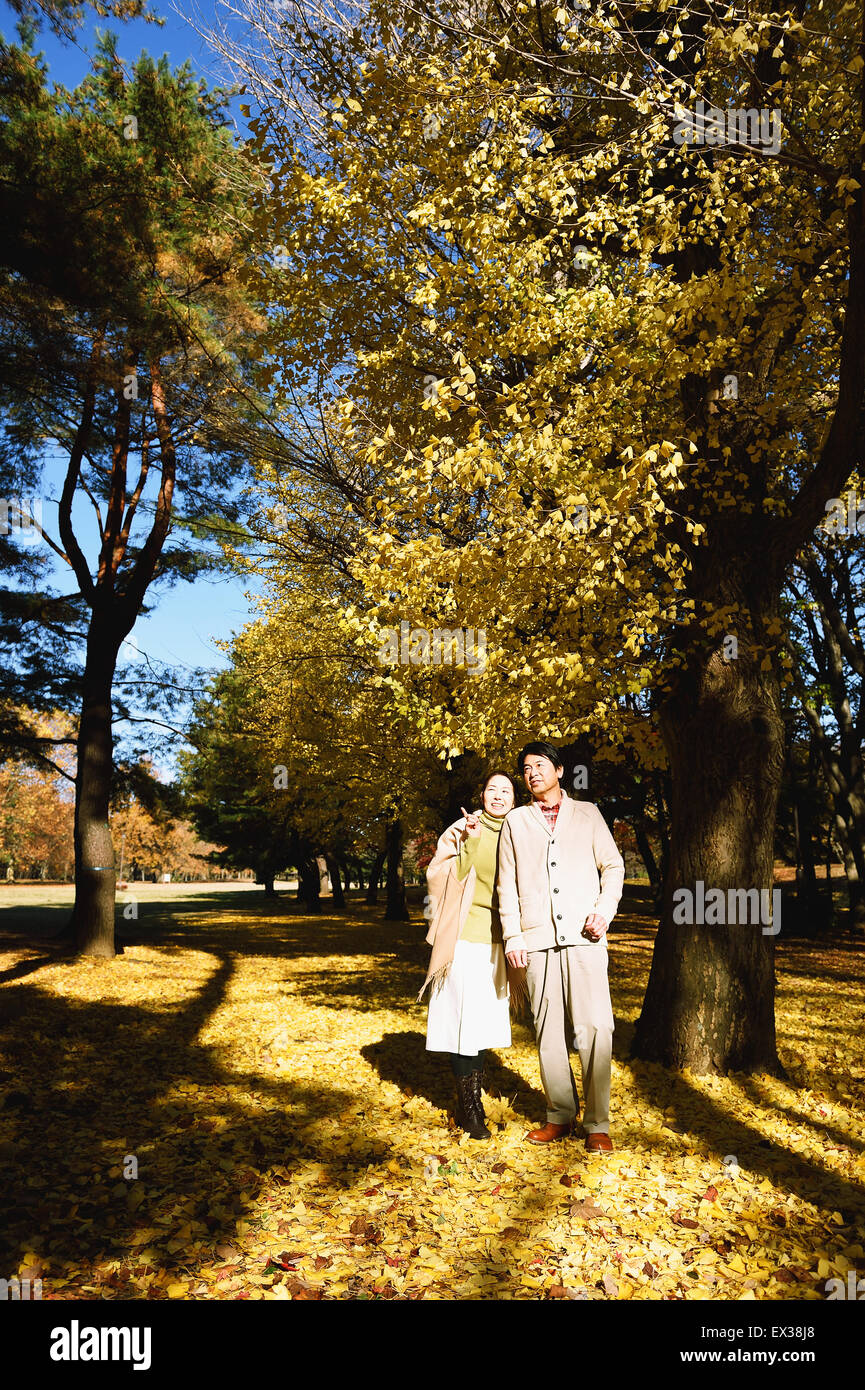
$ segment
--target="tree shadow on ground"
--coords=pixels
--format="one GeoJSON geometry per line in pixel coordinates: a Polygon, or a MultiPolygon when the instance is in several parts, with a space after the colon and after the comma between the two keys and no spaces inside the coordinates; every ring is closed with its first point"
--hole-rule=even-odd
{"type": "MultiPolygon", "coordinates": [[[[674,1122],[679,1134],[708,1145],[720,1155],[734,1155],[739,1166],[761,1178],[768,1178],[773,1185],[831,1213],[836,1210],[857,1229],[851,1239],[865,1238],[865,1191],[860,1184],[821,1167],[816,1161],[766,1136],[738,1114],[730,1112],[693,1086],[684,1075],[668,1071],[654,1063],[632,1063],[633,1082],[640,1096],[650,1105],[661,1111],[673,1107],[678,1118],[674,1122]]],[[[743,1077],[737,1081],[745,1095],[749,1089],[743,1077]]],[[[670,1142],[679,1148],[672,1132],[670,1142]]]]}
{"type": "Polygon", "coordinates": [[[58,959],[58,953],[44,955],[22,960],[7,969],[0,972],[0,984],[9,983],[13,981],[22,979],[47,965],[56,964],[58,959]]]}
{"type": "MultiPolygon", "coordinates": [[[[454,1082],[447,1054],[426,1051],[424,1033],[413,1032],[385,1033],[380,1041],[360,1048],[361,1055],[375,1068],[382,1080],[395,1084],[407,1096],[420,1095],[440,1110],[453,1111],[455,1095],[454,1082]]],[[[544,1094],[532,1086],[519,1074],[506,1065],[496,1051],[488,1050],[486,1054],[484,1088],[490,1096],[506,1098],[515,1111],[534,1122],[545,1109],[544,1094]]]]}
{"type": "MultiPolygon", "coordinates": [[[[212,1263],[216,1246],[236,1236],[238,1222],[250,1216],[274,1166],[289,1164],[306,1150],[298,1132],[312,1120],[339,1113],[353,1099],[349,1091],[322,1083],[313,1087],[266,1079],[242,1066],[227,1067],[215,1048],[197,1038],[224,998],[235,967],[228,959],[216,962],[212,976],[190,1002],[179,1008],[74,1001],[23,982],[3,990],[3,1025],[0,1031],[0,1112],[6,1173],[0,1203],[0,1274],[10,1277],[28,1250],[48,1259],[43,1296],[50,1297],[52,1271],[89,1262],[127,1261],[126,1267],[90,1280],[112,1297],[140,1297],[133,1284],[128,1291],[130,1252],[142,1246],[136,1233],[149,1227],[147,1245],[159,1255],[131,1264],[139,1275],[150,1267],[181,1272],[189,1265],[188,1239],[172,1243],[184,1221],[198,1222],[195,1238],[203,1243],[192,1263],[212,1263]],[[124,1184],[119,1167],[127,1153],[137,1158],[139,1179],[124,1184]],[[261,1096],[280,1102],[275,1109],[261,1107],[261,1096]],[[202,1088],[211,1088],[203,1106],[198,1096],[202,1088]]],[[[165,1297],[163,1290],[152,1288],[148,1297],[165,1297]]]]}
{"type": "MultiPolygon", "coordinates": [[[[341,1085],[338,1066],[309,1086],[260,1074],[242,1045],[234,1055],[200,1037],[226,995],[238,959],[246,955],[304,963],[285,977],[284,988],[314,1005],[338,1009],[353,993],[368,996],[371,1008],[405,1008],[413,1023],[422,1010],[414,1001],[427,964],[422,924],[383,924],[381,908],[351,904],[348,915],[311,917],[289,899],[266,912],[259,896],[242,895],[226,925],[223,896],[205,905],[187,902],[168,919],[157,949],[169,959],[178,951],[206,952],[213,957],[213,973],[200,990],[181,1004],[131,1005],[66,998],[23,978],[51,961],[44,942],[38,957],[12,966],[2,993],[4,1023],[0,1035],[0,1117],[11,1134],[2,1144],[8,1175],[1,1198],[0,1276],[11,1275],[25,1251],[35,1249],[60,1264],[127,1260],[140,1229],[148,1227],[161,1270],[178,1271],[213,1260],[215,1245],[235,1237],[266,1191],[272,1200],[276,1181],[269,1169],[301,1157],[328,1163],[327,1140],[304,1140],[303,1128],[321,1118],[337,1119],[361,1145],[351,1162],[336,1163],[332,1182],[362,1187],[364,1164],[382,1161],[363,1124],[340,1118],[356,1098],[341,1085]],[[123,1185],[116,1172],[125,1152],[140,1157],[140,1183],[123,1185]],[[194,1222],[202,1249],[190,1258],[187,1242],[177,1235],[181,1220],[194,1222]],[[129,1208],[128,1192],[144,1192],[136,1211],[129,1208]],[[209,1088],[203,1104],[195,1089],[209,1088]]],[[[764,1134],[741,1113],[730,1114],[680,1076],[646,1064],[631,1063],[631,1084],[643,1108],[627,1128],[612,1115],[617,1149],[644,1142],[640,1116],[673,1105],[679,1114],[656,1156],[672,1165],[687,1153],[736,1154],[742,1167],[825,1211],[826,1245],[850,1243],[846,1230],[830,1221],[835,1209],[854,1227],[863,1225],[862,1187],[764,1134]]],[[[426,1052],[424,1033],[409,1026],[359,1050],[379,1076],[447,1111],[453,1100],[447,1058],[426,1052]]],[[[570,1140],[552,1161],[549,1185],[514,1193],[513,1218],[533,1223],[570,1199],[557,1180],[560,1162],[571,1169],[604,1163],[570,1140]]],[[[646,960],[616,963],[611,939],[611,982],[617,1019],[616,1056],[628,1046],[646,960]]],[[[543,1096],[494,1053],[490,1058],[488,1088],[512,1101],[517,1112],[535,1123],[543,1116],[543,1096]]],[[[98,1288],[85,1296],[132,1297],[121,1271],[92,1278],[98,1288]]],[[[650,929],[628,926],[622,932],[650,945],[650,929]]],[[[813,1244],[815,1226],[802,1221],[801,1244],[813,1244]]],[[[799,1219],[789,1215],[787,1233],[798,1234],[799,1219]]],[[[817,1013],[826,991],[814,990],[813,1007],[817,1013]]]]}

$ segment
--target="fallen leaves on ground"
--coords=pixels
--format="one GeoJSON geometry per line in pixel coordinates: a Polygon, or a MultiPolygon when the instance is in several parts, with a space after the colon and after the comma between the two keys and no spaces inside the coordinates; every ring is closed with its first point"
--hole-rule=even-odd
{"type": "Polygon", "coordinates": [[[534,1043],[526,1025],[515,1026],[513,1046],[490,1057],[485,1102],[493,1138],[482,1144],[463,1135],[450,1121],[451,1082],[445,1057],[425,1052],[425,1007],[413,1002],[427,962],[422,925],[383,924],[380,910],[353,905],[341,916],[304,917],[287,901],[279,909],[178,909],[172,930],[107,962],[75,963],[23,945],[3,952],[0,1153],[6,1173],[0,1276],[42,1278],[42,1298],[153,1299],[823,1299],[826,1279],[865,1268],[862,1004],[865,968],[861,950],[815,943],[779,944],[778,1036],[788,1076],[694,1077],[627,1060],[627,1046],[650,964],[652,932],[635,918],[620,919],[611,941],[611,981],[617,1022],[611,1155],[587,1155],[577,1137],[546,1148],[524,1143],[525,1131],[545,1118],[534,1043]]]}

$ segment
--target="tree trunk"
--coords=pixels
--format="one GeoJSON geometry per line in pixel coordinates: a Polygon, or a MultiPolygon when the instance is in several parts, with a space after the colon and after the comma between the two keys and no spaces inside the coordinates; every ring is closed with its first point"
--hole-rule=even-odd
{"type": "Polygon", "coordinates": [[[386,907],[384,921],[410,921],[405,899],[405,888],[402,862],[403,846],[403,831],[401,822],[398,818],[388,823],[386,838],[387,868],[386,891],[386,907]]]}
{"type": "Polygon", "coordinates": [[[725,662],[717,652],[693,656],[676,689],[659,713],[671,772],[671,809],[670,870],[665,880],[662,910],[646,996],[634,1036],[634,1056],[701,1073],[741,1070],[778,1072],[774,1014],[774,923],[765,923],[772,898],[775,814],[784,760],[784,733],[775,674],[760,670],[760,658],[740,639],[741,655],[725,662]],[[720,888],[725,896],[721,925],[700,924],[701,887],[704,894],[720,888]],[[745,912],[742,899],[731,901],[728,890],[765,890],[763,922],[745,912]]]}
{"type": "Polygon", "coordinates": [[[116,877],[113,846],[108,821],[113,764],[112,710],[111,691],[118,644],[100,623],[92,622],[88,636],[83,686],[82,708],[77,744],[76,794],[74,824],[75,864],[75,899],[72,920],[76,950],[79,954],[107,958],[115,956],[115,899],[116,877]]]}
{"type": "Polygon", "coordinates": [[[656,772],[653,779],[657,812],[657,820],[661,859],[660,866],[661,883],[666,882],[669,873],[670,853],[670,844],[668,830],[669,819],[667,806],[662,789],[662,778],[660,773],[656,772]]]}
{"type": "Polygon", "coordinates": [[[256,881],[264,886],[264,898],[277,898],[278,895],[275,889],[275,872],[269,869],[259,870],[256,881]]]}
{"type": "MultiPolygon", "coordinates": [[[[858,833],[858,828],[853,820],[852,816],[845,817],[839,812],[835,813],[835,829],[842,850],[848,894],[848,929],[852,931],[860,931],[865,923],[865,897],[862,890],[865,885],[865,863],[863,863],[863,848],[858,833]]],[[[827,885],[828,898],[831,904],[831,879],[827,885]]]]}
{"type": "Polygon", "coordinates": [[[318,863],[316,858],[309,858],[302,863],[300,870],[300,895],[302,900],[310,913],[320,913],[320,899],[321,877],[318,863]]]}
{"type": "Polygon", "coordinates": [[[812,818],[808,799],[797,786],[794,791],[794,822],[796,838],[797,860],[797,894],[805,900],[813,900],[817,893],[817,883],[812,830],[812,818]]]}
{"type": "Polygon", "coordinates": [[[326,856],[326,862],[329,873],[334,906],[341,909],[345,907],[345,899],[340,874],[339,866],[336,860],[333,856],[326,856]]]}
{"type": "Polygon", "coordinates": [[[662,888],[662,882],[659,870],[645,829],[640,823],[635,821],[633,827],[637,846],[647,872],[654,904],[659,905],[662,888]]]}
{"type": "Polygon", "coordinates": [[[366,903],[370,905],[376,904],[378,900],[378,888],[382,871],[387,853],[386,848],[377,855],[370,873],[369,880],[366,892],[366,903]]]}

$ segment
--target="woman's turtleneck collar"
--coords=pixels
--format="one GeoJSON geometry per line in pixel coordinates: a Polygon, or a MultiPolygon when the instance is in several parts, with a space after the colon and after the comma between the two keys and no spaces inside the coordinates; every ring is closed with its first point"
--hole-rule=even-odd
{"type": "Polygon", "coordinates": [[[480,819],[481,823],[491,830],[498,834],[501,830],[504,821],[504,817],[498,818],[492,816],[483,809],[480,814],[480,819]]]}

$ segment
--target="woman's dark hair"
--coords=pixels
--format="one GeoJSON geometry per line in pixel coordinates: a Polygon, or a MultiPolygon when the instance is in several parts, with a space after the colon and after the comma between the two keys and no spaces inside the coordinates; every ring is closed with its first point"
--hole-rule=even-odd
{"type": "Polygon", "coordinates": [[[511,784],[514,796],[515,804],[517,800],[517,788],[513,778],[507,771],[501,768],[495,768],[485,776],[481,785],[481,798],[489,783],[493,778],[498,776],[506,778],[511,784]]]}
{"type": "Polygon", "coordinates": [[[520,752],[517,762],[517,772],[522,777],[525,758],[531,755],[544,757],[551,761],[554,767],[563,766],[562,754],[549,743],[538,741],[528,743],[520,752]]]}

